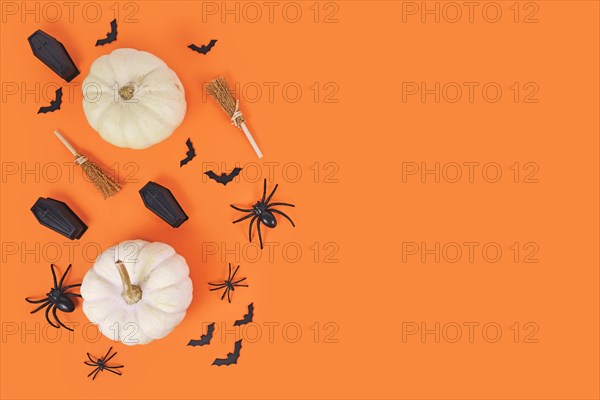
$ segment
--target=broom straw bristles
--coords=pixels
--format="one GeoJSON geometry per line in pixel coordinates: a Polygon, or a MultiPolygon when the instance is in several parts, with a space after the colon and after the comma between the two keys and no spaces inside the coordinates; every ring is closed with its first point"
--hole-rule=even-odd
{"type": "Polygon", "coordinates": [[[98,166],[87,159],[87,157],[80,155],[73,147],[58,131],[54,131],[55,134],[59,139],[75,157],[75,163],[81,166],[85,174],[94,185],[103,195],[105,199],[117,193],[121,188],[117,180],[107,174],[98,166]]]}
{"type": "Polygon", "coordinates": [[[235,99],[231,90],[225,79],[223,77],[219,77],[207,84],[207,91],[210,96],[213,97],[230,118],[233,124],[243,131],[247,139],[250,143],[259,158],[263,157],[262,153],[251,134],[245,123],[245,119],[239,109],[239,100],[235,99]]]}
{"type": "MultiPolygon", "coordinates": [[[[105,199],[112,196],[117,193],[121,189],[120,185],[112,176],[108,175],[98,166],[89,160],[85,159],[80,165],[86,175],[96,188],[101,192],[105,199]]],[[[75,160],[77,161],[79,158],[75,160]]]]}
{"type": "MultiPolygon", "coordinates": [[[[231,119],[238,110],[238,103],[234,97],[232,92],[226,80],[222,77],[219,77],[207,84],[207,91],[210,96],[214,98],[231,119]]],[[[244,116],[238,113],[238,115],[233,122],[239,127],[245,121],[244,116]]]]}

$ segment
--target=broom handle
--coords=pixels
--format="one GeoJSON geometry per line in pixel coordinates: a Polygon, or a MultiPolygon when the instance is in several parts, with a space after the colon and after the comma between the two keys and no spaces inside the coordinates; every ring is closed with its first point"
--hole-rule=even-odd
{"type": "Polygon", "coordinates": [[[74,156],[77,156],[78,154],[77,152],[72,146],[57,130],[54,131],[55,134],[59,139],[69,150],[74,156]]]}
{"type": "Polygon", "coordinates": [[[248,140],[252,146],[257,155],[259,159],[263,157],[263,155],[254,139],[253,138],[250,132],[245,123],[246,122],[242,122],[240,125],[248,140]]]}

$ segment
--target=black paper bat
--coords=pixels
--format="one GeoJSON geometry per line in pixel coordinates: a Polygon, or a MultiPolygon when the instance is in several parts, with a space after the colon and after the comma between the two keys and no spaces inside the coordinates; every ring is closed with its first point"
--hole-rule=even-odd
{"type": "Polygon", "coordinates": [[[110,24],[111,27],[111,31],[106,34],[106,38],[97,40],[95,46],[99,46],[111,43],[117,39],[117,23],[116,19],[113,19],[110,24]]]}
{"type": "Polygon", "coordinates": [[[222,172],[220,176],[214,173],[213,171],[208,171],[204,173],[209,177],[209,178],[214,180],[219,183],[226,185],[234,179],[239,173],[242,169],[243,168],[237,168],[237,167],[233,169],[231,173],[227,174],[228,173],[223,173],[222,172]]]}
{"type": "Polygon", "coordinates": [[[186,158],[180,161],[180,167],[181,167],[191,161],[196,155],[196,153],[192,143],[190,139],[188,138],[186,142],[186,143],[188,150],[186,153],[186,158]]]}
{"type": "Polygon", "coordinates": [[[203,45],[199,47],[194,44],[189,45],[188,48],[189,48],[194,51],[205,55],[213,48],[217,41],[217,40],[214,39],[210,41],[208,45],[203,45]]]}
{"type": "Polygon", "coordinates": [[[234,321],[234,326],[239,326],[252,322],[253,318],[253,314],[254,308],[253,303],[252,303],[248,305],[248,313],[244,315],[243,319],[239,320],[234,321]]]}
{"type": "Polygon", "coordinates": [[[50,101],[50,106],[46,106],[42,107],[39,108],[38,113],[44,113],[53,112],[56,110],[60,110],[60,107],[62,103],[62,88],[63,87],[59,88],[55,91],[55,100],[50,101]]]}
{"type": "Polygon", "coordinates": [[[213,336],[214,328],[215,323],[214,322],[207,326],[207,332],[205,335],[201,335],[200,339],[196,340],[193,340],[193,339],[189,341],[188,346],[202,346],[210,344],[211,340],[213,336]]]}
{"type": "Polygon", "coordinates": [[[229,353],[227,354],[227,358],[223,359],[218,358],[213,361],[212,365],[222,366],[223,365],[228,366],[232,364],[237,364],[237,361],[240,355],[240,351],[242,346],[242,341],[241,339],[237,341],[236,340],[233,353],[229,353]]]}

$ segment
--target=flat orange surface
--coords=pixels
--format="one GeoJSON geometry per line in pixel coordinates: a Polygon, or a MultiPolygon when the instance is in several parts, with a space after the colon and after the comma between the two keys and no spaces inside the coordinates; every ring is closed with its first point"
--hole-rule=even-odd
{"type": "Polygon", "coordinates": [[[599,189],[599,5],[598,1],[476,2],[396,2],[392,1],[290,2],[25,2],[3,1],[0,47],[2,192],[1,197],[1,396],[6,399],[319,398],[441,398],[595,399],[599,398],[599,189]],[[120,241],[138,238],[169,243],[188,260],[195,294],[185,320],[167,337],[147,345],[129,347],[100,336],[78,306],[73,314],[60,314],[62,320],[76,327],[73,334],[50,327],[24,298],[43,296],[51,284],[49,264],[74,265],[68,283],[79,283],[99,252],[120,241]],[[107,143],[88,125],[82,107],[81,83],[96,58],[122,46],[146,50],[160,57],[177,73],[185,86],[188,109],[184,122],[169,139],[146,150],[121,149],[107,143]],[[295,229],[282,219],[275,230],[263,230],[267,245],[261,254],[256,243],[247,243],[247,223],[231,224],[239,215],[228,204],[251,205],[261,195],[263,178],[280,185],[274,199],[298,205],[288,213],[298,225],[295,229]],[[39,225],[29,210],[39,196],[65,200],[90,227],[81,239],[73,242],[39,225]],[[58,128],[86,155],[117,172],[123,191],[106,202],[86,181],[51,131],[58,128]],[[266,157],[258,161],[247,142],[202,87],[220,74],[236,87],[249,126],[266,157]],[[40,28],[63,42],[82,73],[68,85],[33,56],[25,39],[40,28]],[[191,218],[178,229],[172,228],[145,209],[137,192],[149,179],[170,188],[191,218]],[[207,283],[224,279],[228,262],[239,264],[251,287],[236,291],[231,305],[209,290],[207,283]],[[103,372],[91,382],[85,354],[103,355],[111,345],[119,353],[113,360],[126,366],[122,377],[103,372]],[[229,170],[239,164],[243,169],[239,179],[225,187],[208,180],[202,172],[229,170]],[[237,339],[244,340],[238,365],[211,367],[214,358],[226,356],[237,339]],[[37,115],[38,107],[48,104],[59,85],[65,91],[61,111],[37,115]],[[210,346],[187,347],[213,321],[218,329],[210,346]],[[93,46],[118,18],[118,41],[102,47],[93,46]],[[254,302],[254,323],[242,329],[231,328],[254,302]],[[180,169],[188,136],[194,143],[198,157],[180,169]],[[219,40],[205,57],[185,47],[219,40]]]}

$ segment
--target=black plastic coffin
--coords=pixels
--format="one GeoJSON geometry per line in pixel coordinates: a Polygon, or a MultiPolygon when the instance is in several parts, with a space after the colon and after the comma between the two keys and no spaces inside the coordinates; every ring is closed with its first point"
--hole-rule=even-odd
{"type": "Polygon", "coordinates": [[[40,197],[36,202],[31,209],[32,212],[40,224],[49,228],[67,237],[72,240],[79,239],[88,228],[76,214],[70,209],[68,205],[63,202],[50,198],[44,198],[40,197]]]}
{"type": "Polygon", "coordinates": [[[151,181],[149,181],[139,192],[146,207],[170,225],[175,228],[179,227],[184,222],[189,219],[188,217],[175,198],[169,189],[151,181]]]}
{"type": "Polygon", "coordinates": [[[68,82],[75,78],[80,73],[63,45],[56,39],[41,30],[36,30],[28,39],[32,50],[35,56],[39,59],[63,79],[68,82]]]}

